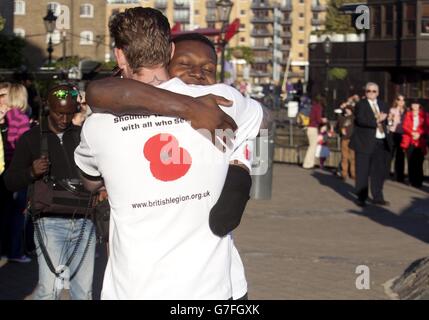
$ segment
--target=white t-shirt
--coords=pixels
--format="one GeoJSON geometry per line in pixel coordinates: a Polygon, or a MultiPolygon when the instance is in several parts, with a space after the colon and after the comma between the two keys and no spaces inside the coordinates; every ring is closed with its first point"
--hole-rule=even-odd
{"type": "MultiPolygon", "coordinates": [[[[231,285],[231,259],[232,241],[230,236],[220,238],[214,235],[209,228],[208,217],[210,210],[217,201],[224,185],[232,150],[222,153],[207,139],[197,132],[186,122],[180,119],[160,116],[126,116],[118,117],[108,114],[93,114],[85,122],[82,129],[81,142],[75,152],[76,165],[87,175],[103,177],[109,197],[111,209],[109,248],[110,254],[104,277],[102,299],[228,299],[232,296],[231,285]]],[[[244,141],[257,135],[262,117],[262,109],[250,108],[238,91],[226,85],[200,86],[188,86],[175,77],[158,87],[171,91],[196,96],[213,93],[234,101],[234,106],[222,109],[231,116],[238,125],[235,146],[241,145],[244,141]]]]}

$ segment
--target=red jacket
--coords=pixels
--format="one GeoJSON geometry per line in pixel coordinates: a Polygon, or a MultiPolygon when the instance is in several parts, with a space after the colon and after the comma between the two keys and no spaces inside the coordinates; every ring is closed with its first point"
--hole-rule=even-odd
{"type": "Polygon", "coordinates": [[[428,132],[428,125],[429,117],[427,117],[425,112],[421,110],[419,113],[419,122],[417,130],[413,131],[413,112],[408,110],[404,118],[403,125],[402,123],[404,133],[402,138],[401,147],[406,150],[411,145],[423,149],[424,153],[426,153],[426,138],[425,136],[428,132]],[[412,136],[412,132],[416,132],[420,134],[420,138],[418,140],[414,140],[412,136]]]}
{"type": "Polygon", "coordinates": [[[322,122],[322,112],[323,114],[322,106],[321,104],[314,102],[312,105],[312,106],[309,117],[310,117],[309,127],[313,127],[318,128],[319,126],[322,122]]]}

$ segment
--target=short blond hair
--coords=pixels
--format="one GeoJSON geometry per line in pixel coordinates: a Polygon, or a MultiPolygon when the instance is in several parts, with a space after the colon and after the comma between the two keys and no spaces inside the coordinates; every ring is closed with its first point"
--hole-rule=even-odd
{"type": "Polygon", "coordinates": [[[26,112],[28,108],[28,94],[27,90],[24,85],[14,83],[12,85],[11,83],[9,90],[8,103],[11,108],[15,108],[18,109],[23,112],[26,112]]]}

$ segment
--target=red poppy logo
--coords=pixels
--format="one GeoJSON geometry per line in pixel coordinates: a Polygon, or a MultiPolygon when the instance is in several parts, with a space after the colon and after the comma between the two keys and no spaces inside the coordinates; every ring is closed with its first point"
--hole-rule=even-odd
{"type": "Polygon", "coordinates": [[[179,147],[179,142],[173,135],[164,133],[153,136],[147,141],[143,151],[145,157],[150,163],[150,169],[153,176],[157,179],[163,181],[173,181],[185,176],[192,164],[192,159],[188,151],[183,148],[179,147]]]}

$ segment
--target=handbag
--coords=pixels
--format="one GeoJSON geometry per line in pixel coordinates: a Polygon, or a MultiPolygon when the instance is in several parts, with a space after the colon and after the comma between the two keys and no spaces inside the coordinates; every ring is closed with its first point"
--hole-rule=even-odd
{"type": "MultiPolygon", "coordinates": [[[[89,215],[93,214],[95,206],[95,197],[85,189],[82,182],[78,179],[58,179],[52,176],[48,172],[43,178],[35,181],[31,187],[30,192],[30,205],[32,214],[36,216],[40,215],[49,216],[49,214],[62,215],[89,215]]],[[[41,150],[40,155],[49,154],[48,149],[48,129],[43,127],[41,122],[40,127],[41,150]]]]}
{"type": "Polygon", "coordinates": [[[31,211],[35,214],[42,214],[46,215],[50,213],[64,215],[88,215],[93,213],[95,204],[91,193],[85,190],[81,182],[74,179],[64,179],[58,180],[52,177],[45,177],[34,182],[31,200],[31,211]]]}

